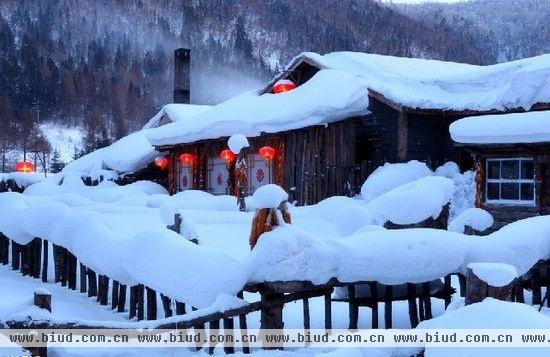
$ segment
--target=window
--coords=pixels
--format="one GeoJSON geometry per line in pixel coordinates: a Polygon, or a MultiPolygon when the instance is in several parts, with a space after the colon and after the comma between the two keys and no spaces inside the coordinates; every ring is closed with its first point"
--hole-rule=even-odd
{"type": "Polygon", "coordinates": [[[534,167],[532,158],[505,158],[501,159],[487,159],[486,176],[486,203],[509,204],[516,204],[535,205],[535,200],[534,167]]]}

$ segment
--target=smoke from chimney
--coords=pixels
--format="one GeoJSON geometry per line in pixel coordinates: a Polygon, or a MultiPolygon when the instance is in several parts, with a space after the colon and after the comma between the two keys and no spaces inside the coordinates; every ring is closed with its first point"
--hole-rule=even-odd
{"type": "Polygon", "coordinates": [[[174,81],[173,102],[177,103],[190,104],[190,49],[180,48],[174,51],[174,81]]]}

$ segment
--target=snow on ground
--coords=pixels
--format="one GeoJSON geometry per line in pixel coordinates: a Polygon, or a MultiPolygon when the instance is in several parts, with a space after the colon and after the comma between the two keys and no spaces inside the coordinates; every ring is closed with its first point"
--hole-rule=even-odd
{"type": "Polygon", "coordinates": [[[52,148],[52,152],[56,150],[60,153],[60,162],[68,163],[74,160],[75,152],[81,149],[83,136],[83,129],[78,127],[71,128],[52,123],[44,123],[39,126],[52,148]]]}
{"type": "Polygon", "coordinates": [[[507,144],[530,143],[537,143],[550,142],[550,111],[535,111],[533,112],[504,114],[500,115],[489,115],[473,117],[468,117],[457,121],[451,124],[449,129],[452,139],[457,142],[467,144],[507,144]]]}
{"type": "MultiPolygon", "coordinates": [[[[384,221],[378,217],[402,217],[404,211],[414,211],[416,219],[438,215],[442,205],[453,199],[459,174],[453,165],[447,164],[439,169],[377,193],[369,202],[360,198],[332,197],[312,206],[301,207],[289,206],[293,222],[262,235],[256,247],[250,253],[248,239],[254,211],[240,212],[233,196],[216,196],[200,191],[186,191],[170,197],[164,189],[153,183],[143,182],[121,187],[109,181],[93,187],[84,186],[78,175],[65,175],[60,185],[55,177],[31,186],[22,194],[0,193],[0,231],[22,244],[38,236],[65,247],[77,255],[82,262],[97,271],[127,284],[143,283],[169,296],[198,307],[227,306],[244,302],[227,300],[227,295],[234,295],[247,281],[304,280],[322,283],[334,277],[342,281],[374,280],[388,284],[429,281],[457,271],[463,272],[469,264],[483,262],[508,263],[515,274],[523,274],[540,259],[550,257],[550,218],[542,216],[516,222],[482,239],[448,231],[429,229],[387,230],[380,226],[384,221]],[[198,246],[166,228],[176,212],[182,215],[184,224],[190,224],[199,241],[198,246]],[[400,195],[415,196],[410,205],[403,206],[400,195]],[[427,204],[415,206],[419,201],[427,204]]],[[[54,294],[54,313],[58,319],[121,320],[127,318],[98,305],[94,300],[53,284],[46,285],[54,294]]],[[[0,319],[25,310],[34,289],[42,284],[37,280],[25,278],[3,266],[0,270],[0,285],[14,293],[0,295],[0,319]]],[[[248,199],[259,207],[274,207],[287,198],[286,193],[276,186],[267,186],[248,199]]],[[[285,328],[302,328],[302,301],[284,306],[285,328]]],[[[346,328],[348,324],[348,306],[344,303],[333,303],[333,328],[346,328]]],[[[406,302],[394,302],[394,328],[410,328],[406,302]]],[[[312,298],[310,302],[312,328],[323,328],[322,298],[312,298]]],[[[502,282],[502,277],[490,269],[495,265],[473,265],[480,274],[502,282]]],[[[381,355],[379,350],[334,350],[326,355],[350,354],[381,355]]],[[[371,315],[368,308],[361,308],[359,328],[369,328],[371,315]]],[[[468,321],[471,308],[461,309],[453,307],[457,321],[468,321]]],[[[433,300],[434,317],[443,315],[443,301],[433,300]]],[[[253,313],[248,318],[249,328],[259,327],[259,313],[253,313]]],[[[245,301],[258,301],[257,294],[244,294],[245,301]]],[[[180,354],[171,350],[157,350],[153,352],[180,354]]],[[[434,321],[448,321],[447,313],[434,321]]],[[[504,314],[515,314],[513,307],[504,314]]],[[[75,354],[93,354],[89,350],[75,354]]],[[[113,349],[106,354],[122,352],[113,349]]],[[[144,352],[136,348],[135,354],[144,352]]]]}

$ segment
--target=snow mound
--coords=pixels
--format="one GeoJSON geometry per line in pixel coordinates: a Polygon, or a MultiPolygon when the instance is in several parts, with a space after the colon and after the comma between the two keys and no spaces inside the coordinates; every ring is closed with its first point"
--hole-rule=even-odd
{"type": "Polygon", "coordinates": [[[377,197],[395,188],[404,184],[424,177],[433,175],[433,173],[425,164],[415,160],[404,163],[398,163],[394,164],[388,163],[376,169],[367,179],[361,188],[361,196],[366,202],[370,202],[377,197]]]}
{"type": "Polygon", "coordinates": [[[367,207],[374,215],[374,220],[377,224],[382,225],[389,221],[393,223],[402,225],[418,223],[430,218],[437,218],[440,214],[444,206],[450,201],[454,188],[453,181],[443,177],[428,176],[417,180],[407,183],[396,188],[379,196],[368,203],[367,207]]]}
{"type": "Polygon", "coordinates": [[[490,213],[480,208],[469,208],[462,213],[456,218],[449,222],[448,230],[455,232],[463,233],[467,225],[476,231],[482,232],[489,228],[494,224],[494,220],[490,213]]]}
{"type": "Polygon", "coordinates": [[[501,287],[505,286],[509,284],[518,277],[517,269],[512,265],[500,263],[470,263],[467,267],[472,270],[475,275],[483,281],[489,285],[495,287],[501,287]]]}
{"type": "Polygon", "coordinates": [[[223,252],[203,247],[182,239],[178,234],[168,230],[146,230],[134,236],[126,243],[125,254],[119,257],[123,262],[123,264],[136,280],[145,285],[177,300],[199,308],[208,306],[214,303],[219,295],[226,294],[234,295],[240,291],[246,282],[246,276],[243,272],[238,262],[223,252]]]}
{"type": "MultiPolygon", "coordinates": [[[[505,302],[490,298],[486,298],[483,302],[470,305],[451,311],[433,319],[422,321],[416,329],[466,329],[470,330],[481,329],[530,329],[534,330],[550,328],[550,318],[536,311],[534,307],[521,303],[505,302]]],[[[466,347],[455,348],[427,347],[424,354],[427,357],[445,357],[449,356],[458,357],[474,357],[497,356],[507,357],[524,356],[547,356],[548,352],[545,348],[478,348],[466,347]]]]}
{"type": "Polygon", "coordinates": [[[228,140],[228,145],[230,149],[234,154],[238,155],[244,147],[245,148],[246,148],[250,146],[248,140],[245,135],[239,134],[233,134],[228,140]]]}
{"type": "Polygon", "coordinates": [[[370,225],[372,221],[372,213],[362,205],[356,204],[342,207],[336,211],[335,219],[337,226],[339,232],[344,236],[348,236],[354,233],[361,228],[367,225],[370,225]]]}
{"type": "Polygon", "coordinates": [[[255,209],[272,208],[277,208],[284,202],[288,199],[288,193],[283,189],[279,186],[275,184],[268,184],[262,186],[257,189],[252,196],[247,199],[247,205],[251,208],[255,209]]]}
{"type": "Polygon", "coordinates": [[[15,182],[19,187],[24,188],[34,184],[42,181],[45,179],[44,174],[40,173],[30,173],[14,172],[9,173],[0,173],[0,181],[6,181],[11,180],[15,182]]]}

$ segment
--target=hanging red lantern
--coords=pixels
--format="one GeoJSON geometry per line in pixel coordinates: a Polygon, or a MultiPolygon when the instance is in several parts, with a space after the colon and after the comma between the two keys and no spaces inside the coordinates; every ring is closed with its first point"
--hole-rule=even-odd
{"type": "Polygon", "coordinates": [[[231,165],[236,159],[237,158],[235,154],[229,149],[224,149],[220,154],[220,158],[222,158],[225,162],[227,165],[231,165]]]}
{"type": "Polygon", "coordinates": [[[290,91],[296,88],[296,84],[292,81],[287,79],[283,79],[276,82],[273,87],[273,93],[277,94],[285,92],[290,91]]]}
{"type": "Polygon", "coordinates": [[[155,158],[154,163],[159,169],[164,170],[168,167],[169,163],[169,161],[167,157],[165,156],[159,156],[155,158]]]}
{"type": "Polygon", "coordinates": [[[259,149],[259,155],[263,157],[265,161],[271,161],[275,156],[276,151],[275,150],[273,147],[267,146],[265,146],[259,149]]]}
{"type": "Polygon", "coordinates": [[[188,153],[184,153],[179,156],[180,163],[181,162],[183,165],[188,166],[192,166],[194,162],[194,158],[193,154],[188,153]]]}
{"type": "Polygon", "coordinates": [[[16,165],[16,170],[17,172],[28,173],[36,172],[36,170],[35,165],[30,162],[26,161],[21,161],[23,162],[18,162],[16,165]]]}

